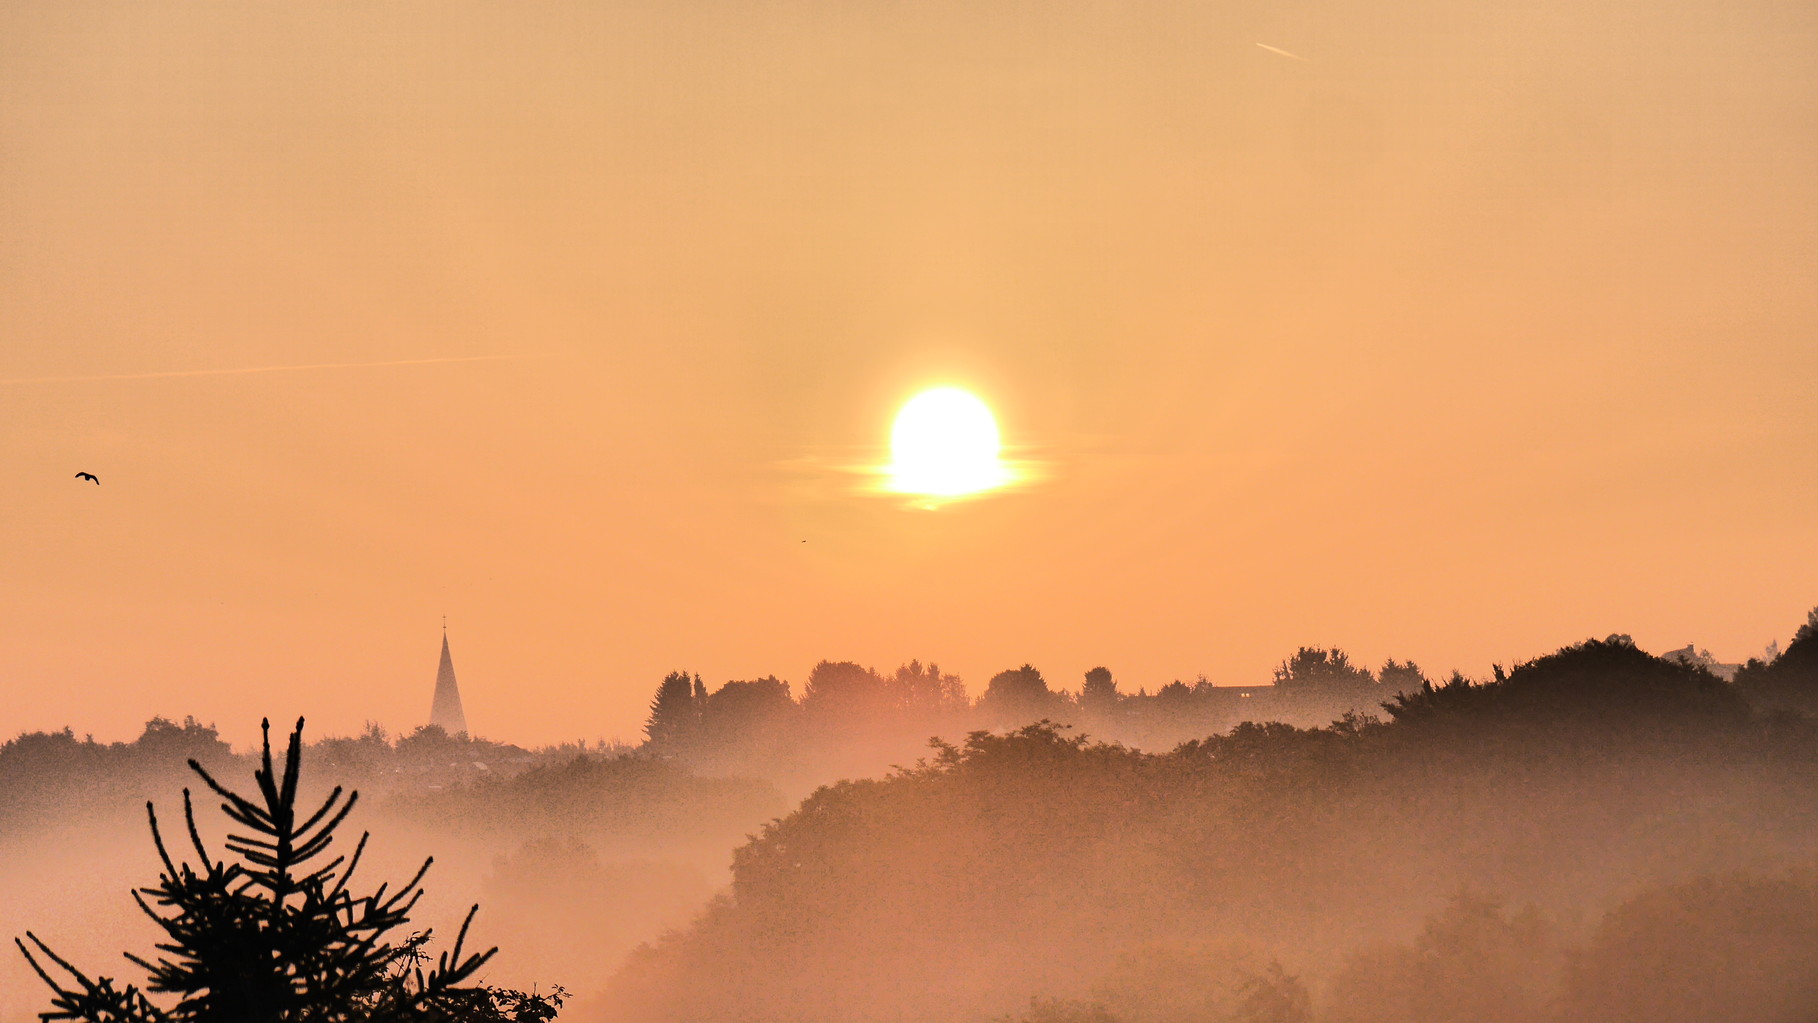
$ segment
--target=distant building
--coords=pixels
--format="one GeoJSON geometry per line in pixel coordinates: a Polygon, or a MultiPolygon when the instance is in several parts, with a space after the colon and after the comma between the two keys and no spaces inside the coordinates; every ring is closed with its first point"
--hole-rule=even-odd
{"type": "Polygon", "coordinates": [[[1703,667],[1726,681],[1732,681],[1742,665],[1721,663],[1707,650],[1698,649],[1695,644],[1688,644],[1686,647],[1660,655],[1662,659],[1676,661],[1690,665],[1703,667]]]}
{"type": "Polygon", "coordinates": [[[468,728],[452,662],[447,636],[445,630],[441,651],[429,723],[442,729],[451,736],[465,734],[468,728]]]}

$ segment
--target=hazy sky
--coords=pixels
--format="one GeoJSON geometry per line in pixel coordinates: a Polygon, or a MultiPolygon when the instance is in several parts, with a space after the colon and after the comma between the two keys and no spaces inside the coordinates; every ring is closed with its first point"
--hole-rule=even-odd
{"type": "Polygon", "coordinates": [[[1818,14],[1806,0],[1067,2],[112,2],[9,0],[0,7],[0,734],[54,726],[128,738],[150,714],[197,714],[243,744],[261,716],[308,713],[325,732],[426,720],[444,613],[474,728],[520,743],[636,732],[663,672],[802,680],[817,659],[937,660],[978,690],[992,672],[1030,660],[1061,686],[1102,662],[1130,689],[1180,677],[1254,683],[1301,643],[1473,672],[1617,630],[1658,651],[1694,641],[1731,660],[1787,637],[1818,597],[1818,14]],[[1038,485],[929,512],[862,490],[841,467],[880,460],[896,406],[934,383],[970,387],[996,409],[1006,442],[1047,469],[1038,485]],[[153,374],[366,363],[394,365],[198,375],[153,374]]]}

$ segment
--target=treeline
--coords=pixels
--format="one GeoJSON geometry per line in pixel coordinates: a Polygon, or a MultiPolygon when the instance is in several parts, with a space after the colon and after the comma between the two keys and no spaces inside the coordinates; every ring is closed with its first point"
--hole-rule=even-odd
{"type": "MultiPolygon", "coordinates": [[[[1275,722],[1316,727],[1354,715],[1380,715],[1386,703],[1460,698],[1462,692],[1492,692],[1457,673],[1433,680],[1417,663],[1389,658],[1376,670],[1354,663],[1342,648],[1302,647],[1276,667],[1268,684],[1247,687],[1215,685],[1204,678],[1127,692],[1104,666],[1087,671],[1075,691],[1055,687],[1031,664],[998,672],[974,701],[958,677],[914,660],[887,673],[849,661],[822,661],[812,669],[797,699],[789,683],[775,677],[728,682],[711,690],[697,673],[672,672],[657,686],[645,728],[644,752],[689,763],[698,770],[816,780],[873,774],[913,758],[930,735],[954,736],[981,729],[1003,730],[1046,719],[1103,740],[1153,751],[1229,730],[1243,722],[1275,722]]],[[[1759,708],[1818,712],[1818,697],[1808,679],[1818,676],[1818,657],[1807,638],[1818,625],[1817,608],[1786,651],[1770,662],[1753,659],[1736,671],[1732,691],[1759,708]]],[[[1675,662],[1711,673],[1711,658],[1678,651],[1675,662]]],[[[1606,644],[1633,645],[1627,636],[1611,636],[1606,644]]]]}
{"type": "MultiPolygon", "coordinates": [[[[155,716],[132,741],[104,743],[67,729],[24,733],[0,745],[0,822],[48,822],[80,812],[137,805],[169,788],[170,781],[185,777],[190,759],[213,771],[248,758],[235,752],[214,727],[189,716],[180,722],[155,716]]],[[[309,744],[308,752],[318,771],[338,782],[360,784],[374,797],[384,797],[394,790],[431,791],[465,787],[488,779],[508,777],[545,765],[631,756],[634,748],[614,743],[573,743],[532,750],[426,726],[394,738],[378,725],[369,725],[359,736],[322,738],[309,744]]]]}
{"type": "Polygon", "coordinates": [[[169,779],[182,777],[191,758],[212,769],[234,760],[234,753],[213,728],[190,717],[179,723],[158,716],[147,722],[141,734],[132,742],[99,743],[91,735],[78,739],[71,729],[24,733],[0,745],[0,825],[24,821],[44,820],[70,810],[120,804],[132,805],[164,790],[169,779]]]}
{"type": "MultiPolygon", "coordinates": [[[[997,674],[975,701],[953,675],[915,661],[887,675],[846,661],[817,665],[798,696],[775,677],[718,686],[675,672],[658,689],[644,745],[579,744],[535,750],[424,728],[396,738],[378,728],[309,745],[318,780],[359,784],[384,836],[422,835],[449,870],[479,884],[508,959],[588,994],[576,1015],[622,1021],[696,1019],[1081,1023],[1650,1020],[1818,1018],[1813,870],[1818,861],[1818,611],[1781,655],[1743,665],[1730,683],[1695,661],[1652,658],[1623,637],[1587,642],[1477,680],[1430,680],[1411,662],[1364,670],[1339,651],[1304,647],[1256,689],[1177,683],[1129,694],[1102,668],[1066,693],[1028,665],[997,674]],[[792,811],[777,787],[752,776],[802,783],[839,776],[792,811]],[[707,902],[734,844],[731,889],[707,902]],[[624,966],[620,954],[675,927],[624,966]]],[[[0,833],[22,851],[32,822],[134,814],[145,797],[167,797],[190,757],[214,769],[237,758],[210,725],[154,719],[133,743],[99,743],[65,731],[27,734],[0,746],[0,833]]]]}
{"type": "Polygon", "coordinates": [[[1474,682],[1426,683],[1385,703],[1384,721],[1352,714],[1324,728],[1249,723],[1157,753],[1089,740],[1053,723],[974,733],[887,777],[825,786],[736,852],[731,889],[688,929],[643,949],[616,976],[596,1015],[620,1023],[689,1019],[824,1021],[1005,1019],[1044,1023],[1330,1023],[1402,1020],[1515,1023],[1755,1021],[1798,1023],[1818,1017],[1818,831],[1818,722],[1794,708],[1818,689],[1818,673],[1800,674],[1818,639],[1810,622],[1784,654],[1727,682],[1699,664],[1650,656],[1622,637],[1581,643],[1474,682]],[[1763,672],[1784,701],[1764,700],[1763,672]]]}
{"type": "Polygon", "coordinates": [[[1751,658],[1736,672],[1734,681],[1739,690],[1756,706],[1766,711],[1785,711],[1818,716],[1818,608],[1813,608],[1787,648],[1767,660],[1751,658]]]}
{"type": "Polygon", "coordinates": [[[1202,678],[1190,683],[1175,680],[1154,691],[1124,692],[1109,670],[1100,666],[1086,673],[1076,693],[1056,688],[1030,663],[995,674],[975,701],[960,679],[931,663],[912,661],[887,674],[853,662],[822,661],[812,669],[797,700],[788,683],[775,677],[732,681],[710,691],[698,674],[672,672],[657,686],[645,729],[644,751],[711,771],[828,778],[876,773],[915,755],[930,735],[961,735],[976,729],[1007,729],[1043,719],[1076,727],[1098,737],[1142,748],[1167,748],[1192,738],[1225,731],[1243,721],[1269,720],[1318,725],[1352,713],[1366,713],[1397,695],[1416,692],[1430,683],[1417,664],[1390,659],[1377,672],[1353,663],[1342,649],[1303,648],[1276,668],[1271,684],[1253,687],[1217,686],[1202,678]]]}

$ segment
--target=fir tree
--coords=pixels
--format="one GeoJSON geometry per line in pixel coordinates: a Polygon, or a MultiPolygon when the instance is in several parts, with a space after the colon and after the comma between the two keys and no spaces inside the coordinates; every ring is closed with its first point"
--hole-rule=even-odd
{"type": "MultiPolygon", "coordinates": [[[[697,687],[704,689],[697,678],[692,679],[687,672],[671,672],[661,683],[653,700],[646,728],[649,746],[668,752],[687,745],[694,736],[699,719],[700,707],[696,696],[697,687]]],[[[706,700],[703,692],[699,702],[706,700]]]]}
{"type": "Polygon", "coordinates": [[[147,804],[152,836],[164,870],[157,884],[133,892],[136,903],[165,932],[155,961],[129,953],[126,957],[146,972],[145,984],[119,987],[111,977],[91,977],[64,959],[31,932],[15,944],[53,993],[52,1008],[41,1019],[115,1023],[548,1023],[561,1005],[561,990],[546,997],[468,983],[496,951],[462,952],[477,905],[469,911],[452,948],[428,963],[428,930],[394,941],[390,936],[407,923],[431,859],[406,884],[357,896],[348,888],[368,840],[363,834],[351,855],[322,861],[359,796],[336,787],[315,811],[304,816],[297,807],[303,721],[290,738],[281,776],[274,768],[267,721],[255,797],[246,799],[221,784],[193,759],[188,764],[221,800],[221,811],[247,833],[229,834],[223,859],[214,859],[200,836],[189,789],[184,790],[185,824],[198,864],[173,859],[151,802],[147,804]]]}

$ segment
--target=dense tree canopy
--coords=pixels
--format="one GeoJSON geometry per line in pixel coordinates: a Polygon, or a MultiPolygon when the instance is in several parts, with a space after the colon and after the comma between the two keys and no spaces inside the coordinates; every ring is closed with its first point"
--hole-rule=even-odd
{"type": "MultiPolygon", "coordinates": [[[[1162,1023],[1313,1018],[1292,957],[1348,955],[1359,931],[1403,928],[1425,935],[1409,946],[1362,953],[1342,979],[1356,1003],[1330,1003],[1331,1020],[1499,1020],[1544,1023],[1561,988],[1567,941],[1527,901],[1609,906],[1643,883],[1699,871],[1724,849],[1809,849],[1809,795],[1818,780],[1818,733],[1751,716],[1735,691],[1700,667],[1652,657],[1616,636],[1567,647],[1476,684],[1459,677],[1400,696],[1387,723],[1352,714],[1320,729],[1252,722],[1157,753],[1093,741],[1052,723],[974,733],[887,777],[825,786],[736,852],[731,890],[690,928],[636,955],[614,984],[612,1019],[636,1022],[731,1017],[797,1023],[1016,1014],[1004,1018],[1162,1023]],[[1518,909],[1467,892],[1434,917],[1409,888],[1431,897],[1476,886],[1517,900],[1518,909]],[[1199,977],[1173,990],[1162,977],[1199,977]]],[[[1327,651],[1288,662],[1305,679],[1371,677],[1327,651]]],[[[1031,668],[998,675],[996,692],[1040,699],[1031,668]]],[[[1152,697],[1192,706],[1207,686],[1182,684],[1152,697]]],[[[1796,927],[1776,946],[1818,950],[1796,927]]],[[[1800,999],[1800,989],[1770,986],[1763,998],[1800,999]]]]}
{"type": "Polygon", "coordinates": [[[1818,713],[1818,608],[1814,608],[1797,631],[1788,647],[1771,661],[1749,660],[1736,674],[1735,683],[1740,692],[1758,706],[1771,709],[1791,710],[1810,715],[1818,713]]]}

